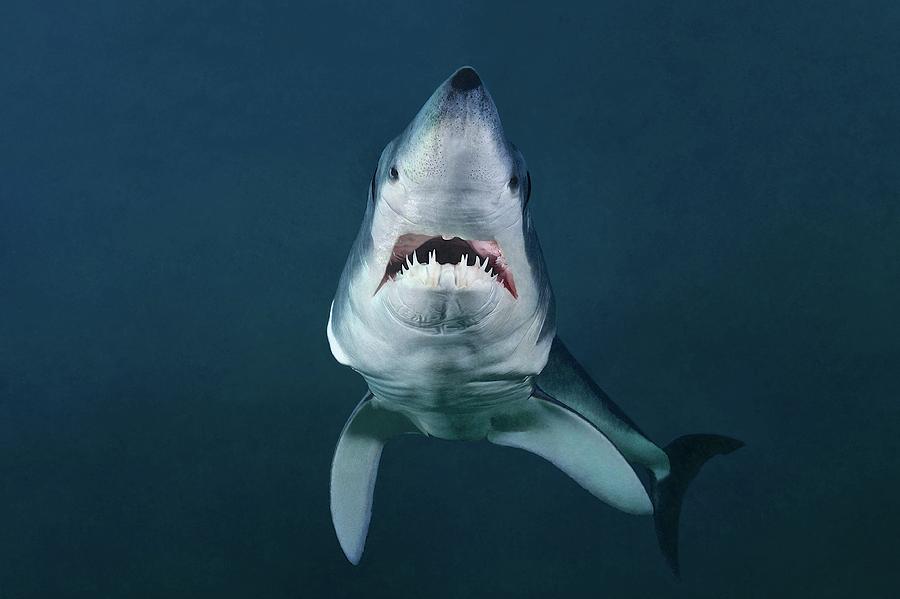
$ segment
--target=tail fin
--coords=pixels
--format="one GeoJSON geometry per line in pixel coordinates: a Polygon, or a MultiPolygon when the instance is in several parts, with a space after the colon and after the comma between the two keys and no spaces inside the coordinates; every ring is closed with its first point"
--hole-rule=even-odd
{"type": "Polygon", "coordinates": [[[670,471],[667,476],[656,481],[653,488],[654,518],[659,546],[675,576],[679,577],[678,544],[679,519],[683,496],[689,485],[706,461],[715,456],[730,453],[744,446],[742,441],[724,436],[703,434],[680,436],[664,448],[670,462],[670,471]]]}

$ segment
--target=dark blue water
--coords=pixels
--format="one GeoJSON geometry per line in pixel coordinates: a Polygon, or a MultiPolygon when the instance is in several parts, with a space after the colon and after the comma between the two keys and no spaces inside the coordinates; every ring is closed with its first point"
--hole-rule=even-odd
{"type": "Polygon", "coordinates": [[[111,2],[3,4],[0,14],[0,597],[547,597],[890,597],[897,581],[900,389],[900,5],[894,2],[603,2],[581,7],[562,3],[278,3],[197,7],[111,2]],[[334,537],[328,510],[328,472],[336,435],[365,388],[360,378],[331,359],[324,333],[329,303],[364,209],[367,186],[379,152],[454,67],[475,64],[493,93],[509,135],[527,157],[535,188],[531,204],[557,292],[561,335],[611,396],[660,444],[688,432],[718,432],[744,439],[746,449],[710,463],[688,493],[682,523],[683,581],[674,581],[657,550],[651,520],[614,512],[533,455],[486,445],[401,438],[385,451],[367,551],[359,568],[347,564],[334,537]]]}

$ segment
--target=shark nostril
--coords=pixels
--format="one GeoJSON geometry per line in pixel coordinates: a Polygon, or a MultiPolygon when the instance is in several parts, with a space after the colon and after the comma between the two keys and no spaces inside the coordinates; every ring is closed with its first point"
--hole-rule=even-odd
{"type": "Polygon", "coordinates": [[[455,73],[450,82],[453,89],[460,91],[468,91],[476,88],[480,86],[482,82],[475,70],[469,67],[463,67],[455,73]]]}
{"type": "Polygon", "coordinates": [[[394,181],[398,180],[399,176],[399,174],[396,168],[392,166],[389,172],[389,176],[392,181],[394,181]]]}
{"type": "Polygon", "coordinates": [[[515,176],[512,176],[508,183],[508,186],[511,191],[515,192],[518,188],[519,182],[517,176],[513,175],[515,176]]]}

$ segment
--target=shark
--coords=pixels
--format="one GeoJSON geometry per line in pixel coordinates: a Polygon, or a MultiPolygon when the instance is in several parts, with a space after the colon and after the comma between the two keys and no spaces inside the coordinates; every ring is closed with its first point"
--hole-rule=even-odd
{"type": "Polygon", "coordinates": [[[723,435],[693,434],[679,437],[663,448],[651,441],[597,384],[556,334],[556,303],[529,207],[533,184],[522,153],[506,137],[495,103],[475,68],[460,67],[436,89],[405,129],[384,147],[368,188],[365,216],[343,270],[330,311],[326,334],[334,359],[361,374],[369,388],[340,432],[331,467],[330,508],[337,539],[347,559],[355,566],[362,557],[371,517],[377,472],[385,444],[400,435],[415,434],[449,440],[480,441],[524,450],[547,460],[598,499],[628,514],[653,516],[659,546],[674,575],[679,576],[678,525],[684,493],[707,459],[739,449],[743,442],[723,435]]]}

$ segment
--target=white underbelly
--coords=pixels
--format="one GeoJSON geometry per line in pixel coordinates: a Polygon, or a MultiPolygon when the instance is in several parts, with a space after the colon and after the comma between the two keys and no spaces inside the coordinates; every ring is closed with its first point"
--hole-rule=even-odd
{"type": "Polygon", "coordinates": [[[459,380],[454,382],[451,378],[425,381],[413,379],[372,379],[366,378],[376,401],[386,408],[404,413],[425,433],[437,437],[452,440],[471,440],[484,438],[490,426],[490,420],[494,415],[504,412],[512,405],[530,397],[532,389],[532,380],[530,376],[517,380],[459,380]]]}

